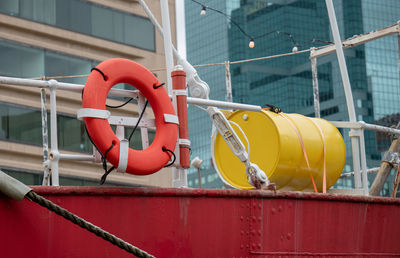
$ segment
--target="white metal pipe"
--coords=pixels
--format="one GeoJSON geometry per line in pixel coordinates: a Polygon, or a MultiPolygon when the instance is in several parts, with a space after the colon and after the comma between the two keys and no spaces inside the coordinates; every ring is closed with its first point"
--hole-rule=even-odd
{"type": "Polygon", "coordinates": [[[8,77],[0,76],[0,84],[4,84],[20,86],[32,87],[45,88],[49,88],[49,85],[47,81],[40,80],[36,80],[19,78],[8,77]]]}
{"type": "Polygon", "coordinates": [[[58,156],[60,160],[67,160],[84,161],[90,161],[94,162],[95,160],[94,156],[92,155],[83,155],[67,154],[59,153],[58,156]]]}
{"type": "Polygon", "coordinates": [[[207,99],[195,98],[188,97],[187,99],[187,103],[189,104],[200,105],[211,106],[224,108],[231,109],[238,109],[250,111],[260,111],[261,107],[260,106],[245,104],[235,103],[231,103],[223,101],[211,100],[207,99]]]}
{"type": "MultiPolygon", "coordinates": [[[[332,32],[336,49],[336,52],[338,60],[344,89],[345,93],[347,107],[348,111],[349,119],[352,123],[356,121],[356,115],[355,111],[353,98],[348,73],[341,41],[338,27],[334,8],[332,0],[326,0],[326,4],[332,32]]],[[[360,167],[359,144],[359,139],[357,137],[351,136],[352,147],[353,161],[353,165],[355,173],[355,184],[356,188],[361,188],[360,167]]]]}
{"type": "Polygon", "coordinates": [[[375,131],[382,132],[390,134],[393,134],[400,135],[400,131],[399,129],[391,128],[383,126],[378,125],[370,124],[363,122],[358,122],[361,124],[362,128],[369,130],[375,131]]]}
{"type": "Polygon", "coordinates": [[[226,86],[226,98],[227,102],[233,102],[232,95],[231,77],[230,68],[230,63],[229,61],[225,61],[225,68],[226,86]]]}
{"type": "MultiPolygon", "coordinates": [[[[168,0],[160,0],[161,10],[163,28],[164,44],[165,58],[166,62],[167,80],[167,84],[168,94],[172,96],[172,82],[171,75],[174,65],[173,55],[172,50],[172,42],[171,35],[170,22],[169,11],[168,0]]],[[[176,111],[176,107],[175,105],[175,109],[176,111]]]]}
{"type": "MultiPolygon", "coordinates": [[[[188,104],[211,106],[233,109],[239,109],[251,111],[260,111],[262,107],[253,105],[237,103],[232,103],[221,101],[204,99],[188,97],[187,100],[188,104]]],[[[4,77],[0,76],[0,84],[5,84],[19,86],[24,86],[42,88],[49,88],[49,81],[45,81],[37,80],[16,78],[8,77],[4,77]]],[[[52,80],[56,85],[57,89],[62,90],[81,92],[84,87],[84,85],[65,83],[59,82],[52,80]]],[[[113,96],[128,97],[137,97],[140,91],[134,90],[111,89],[109,95],[113,96]]],[[[172,94],[170,97],[172,98],[172,94]]]]}
{"type": "MultiPolygon", "coordinates": [[[[58,151],[57,122],[56,98],[56,84],[57,84],[55,80],[49,80],[48,84],[50,88],[50,124],[51,132],[50,130],[51,142],[51,152],[56,153],[57,155],[58,151]]],[[[59,183],[58,158],[51,160],[51,173],[52,185],[55,186],[59,186],[59,183]]]]}
{"type": "MultiPolygon", "coordinates": [[[[164,34],[163,29],[147,5],[144,0],[139,0],[139,2],[145,12],[149,18],[150,20],[159,32],[163,38],[164,36],[164,34]]],[[[177,59],[182,59],[178,52],[174,46],[172,46],[173,53],[177,59]]]]}
{"type": "Polygon", "coordinates": [[[46,96],[46,91],[43,87],[40,92],[41,92],[41,107],[42,133],[43,153],[43,176],[42,185],[49,185],[50,181],[49,164],[49,160],[48,135],[47,117],[46,96]]]}
{"type": "MultiPolygon", "coordinates": [[[[320,118],[320,110],[319,91],[318,79],[317,70],[317,62],[316,58],[311,58],[312,74],[313,91],[314,103],[314,109],[315,117],[320,118]]],[[[311,53],[313,51],[312,49],[311,53]]]]}
{"type": "MultiPolygon", "coordinates": [[[[344,178],[354,176],[354,171],[352,172],[343,173],[340,177],[340,178],[344,178]]],[[[379,171],[379,167],[377,167],[375,168],[367,169],[367,174],[373,173],[377,173],[379,171]]]]}
{"type": "Polygon", "coordinates": [[[397,35],[398,43],[398,62],[399,76],[400,78],[400,21],[398,21],[397,24],[398,31],[397,35]]]}
{"type": "Polygon", "coordinates": [[[346,63],[343,50],[336,18],[335,11],[333,5],[332,0],[326,0],[326,2],[329,18],[335,45],[340,70],[343,83],[348,111],[350,121],[356,121],[356,116],[352,94],[346,63]]]}
{"type": "MultiPolygon", "coordinates": [[[[0,76],[0,84],[4,84],[18,86],[32,87],[41,88],[49,88],[49,81],[41,80],[28,79],[8,77],[0,76]]],[[[70,91],[77,92],[81,92],[85,85],[67,83],[59,82],[55,80],[51,80],[56,84],[57,89],[70,91]]],[[[131,97],[136,98],[140,91],[136,90],[110,89],[109,95],[114,96],[127,97],[131,97]]]]}
{"type": "Polygon", "coordinates": [[[340,128],[360,129],[372,130],[373,131],[383,132],[389,134],[393,134],[400,135],[400,130],[398,129],[383,126],[366,123],[362,121],[355,122],[341,121],[330,121],[335,127],[340,128]]]}
{"type": "Polygon", "coordinates": [[[362,186],[361,182],[360,163],[360,157],[359,142],[359,138],[356,136],[351,136],[352,156],[353,161],[354,177],[355,188],[360,189],[362,186]]]}
{"type": "Polygon", "coordinates": [[[361,158],[362,176],[362,181],[363,185],[364,195],[368,196],[369,195],[368,178],[367,172],[366,153],[365,146],[364,131],[365,130],[361,129],[361,134],[359,139],[360,141],[360,148],[361,158]]]}
{"type": "MultiPolygon", "coordinates": [[[[355,36],[353,36],[350,38],[343,41],[342,44],[345,49],[357,46],[361,44],[364,44],[370,41],[378,39],[387,36],[398,33],[400,32],[400,23],[398,20],[397,24],[394,24],[379,30],[373,31],[366,34],[359,35],[355,36]]],[[[334,43],[330,45],[321,47],[320,47],[310,54],[310,58],[315,58],[324,56],[332,53],[336,51],[334,43]]]]}
{"type": "MultiPolygon", "coordinates": [[[[167,82],[168,94],[172,95],[172,89],[173,91],[172,83],[172,79],[171,74],[174,68],[173,50],[171,36],[170,22],[169,11],[168,0],[160,0],[161,10],[163,29],[164,45],[167,75],[167,82]]],[[[186,172],[184,168],[178,167],[173,167],[173,187],[187,187],[187,181],[186,172]]],[[[177,105],[176,96],[172,96],[172,101],[175,111],[177,111],[177,105]]],[[[179,144],[177,144],[174,152],[179,154],[179,144]]],[[[179,155],[176,155],[176,164],[180,164],[179,155]]]]}

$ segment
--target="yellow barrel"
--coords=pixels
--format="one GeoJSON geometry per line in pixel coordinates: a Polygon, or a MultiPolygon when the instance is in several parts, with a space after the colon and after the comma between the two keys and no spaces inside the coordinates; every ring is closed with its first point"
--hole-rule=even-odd
{"type": "MultiPolygon", "coordinates": [[[[346,157],[344,141],[339,131],[330,123],[323,119],[306,117],[299,114],[278,114],[263,109],[261,112],[237,111],[230,113],[225,112],[229,121],[233,121],[231,125],[247,149],[249,144],[250,150],[250,161],[258,165],[266,174],[271,182],[275,183],[278,189],[302,191],[312,191],[313,187],[310,172],[314,178],[318,191],[322,191],[322,184],[324,160],[326,163],[327,189],[334,185],[340,176],[344,166],[346,157]],[[309,163],[310,168],[308,168],[298,133],[301,137],[309,163]],[[324,159],[324,143],[326,152],[324,159]],[[242,134],[246,135],[248,142],[242,134]]],[[[212,146],[213,162],[222,180],[227,184],[235,188],[248,189],[254,188],[248,181],[245,171],[245,166],[231,151],[220,134],[214,132],[212,146]]]]}

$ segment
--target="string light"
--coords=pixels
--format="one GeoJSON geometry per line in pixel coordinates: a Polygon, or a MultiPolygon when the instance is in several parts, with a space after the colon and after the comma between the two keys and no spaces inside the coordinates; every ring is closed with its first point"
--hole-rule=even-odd
{"type": "Polygon", "coordinates": [[[201,16],[205,16],[206,14],[206,6],[202,5],[202,9],[200,13],[201,16]]]}
{"type": "MultiPolygon", "coordinates": [[[[201,6],[202,8],[200,13],[201,17],[206,15],[206,9],[208,9],[216,12],[226,17],[226,19],[230,21],[230,23],[237,27],[242,34],[250,39],[249,44],[249,48],[254,48],[255,44],[255,39],[264,37],[268,35],[273,33],[282,34],[288,36],[291,41],[292,41],[293,45],[292,52],[297,52],[299,47],[299,45],[294,39],[293,35],[290,33],[276,30],[272,30],[258,36],[253,36],[249,34],[236,22],[227,14],[221,11],[205,5],[195,0],[190,0],[193,2],[201,6]]],[[[319,40],[314,38],[314,39],[305,40],[305,41],[309,41],[313,43],[318,42],[329,44],[333,44],[332,42],[323,40],[319,40]]]]}
{"type": "Polygon", "coordinates": [[[254,38],[251,38],[249,44],[249,48],[254,48],[255,45],[254,38]]]}
{"type": "Polygon", "coordinates": [[[293,48],[292,51],[294,53],[296,53],[298,50],[298,44],[296,43],[293,48]]]}

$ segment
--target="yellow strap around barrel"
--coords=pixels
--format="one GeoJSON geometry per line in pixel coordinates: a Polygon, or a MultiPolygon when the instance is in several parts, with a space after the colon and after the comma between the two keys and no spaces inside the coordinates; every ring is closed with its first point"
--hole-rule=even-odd
{"type": "MultiPolygon", "coordinates": [[[[298,130],[296,126],[286,115],[281,112],[278,113],[278,114],[287,120],[291,126],[295,131],[297,135],[300,142],[303,153],[304,158],[309,169],[308,170],[310,174],[311,179],[313,184],[314,190],[314,192],[318,192],[314,178],[311,171],[307,154],[305,147],[304,142],[299,131],[298,130]]],[[[325,148],[324,150],[324,171],[325,183],[326,181],[325,164],[325,148]]],[[[324,183],[326,189],[326,183],[325,184],[324,183]]],[[[319,129],[321,130],[320,127],[319,129]]]]}
{"type": "Polygon", "coordinates": [[[313,119],[310,119],[318,129],[322,138],[323,144],[323,193],[326,193],[327,191],[327,182],[326,167],[326,150],[325,137],[321,128],[313,119]]]}

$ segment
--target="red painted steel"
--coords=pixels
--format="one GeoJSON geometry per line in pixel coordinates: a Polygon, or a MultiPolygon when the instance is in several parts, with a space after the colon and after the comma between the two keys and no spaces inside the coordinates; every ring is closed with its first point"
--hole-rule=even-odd
{"type": "MultiPolygon", "coordinates": [[[[179,139],[189,140],[188,120],[187,101],[187,95],[176,95],[177,105],[177,112],[179,120],[179,139]]],[[[186,90],[186,75],[185,71],[181,70],[176,70],[171,73],[172,80],[173,84],[173,90],[186,90]]],[[[180,150],[180,166],[184,168],[190,168],[190,145],[184,144],[179,144],[180,150]]]]}
{"type": "MultiPolygon", "coordinates": [[[[302,257],[313,256],[334,257],[350,255],[355,256],[400,256],[399,234],[400,230],[400,200],[392,198],[340,196],[297,192],[264,192],[253,190],[170,189],[156,188],[47,187],[35,186],[34,191],[83,218],[158,257],[302,257]]],[[[0,229],[1,257],[131,257],[126,252],[99,238],[30,201],[17,202],[0,195],[0,229]]]]}

